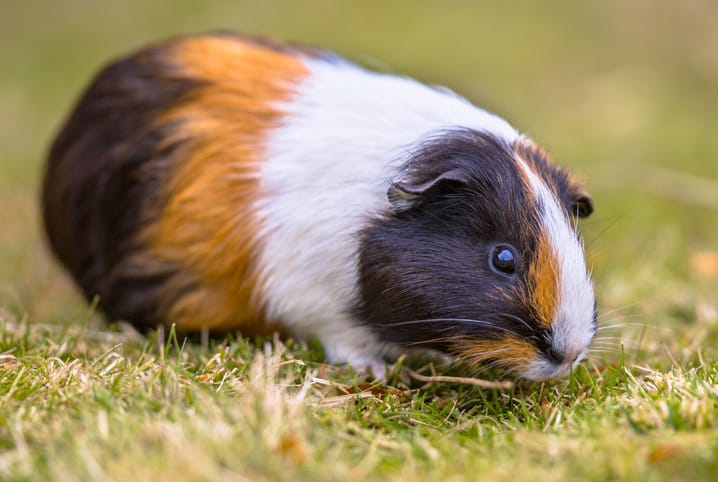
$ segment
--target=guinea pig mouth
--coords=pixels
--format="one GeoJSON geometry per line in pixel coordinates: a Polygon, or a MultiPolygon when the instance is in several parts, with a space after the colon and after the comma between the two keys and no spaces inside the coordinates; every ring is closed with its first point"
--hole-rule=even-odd
{"type": "Polygon", "coordinates": [[[543,357],[530,363],[527,368],[519,373],[521,377],[534,381],[543,381],[561,378],[569,374],[571,370],[577,367],[585,357],[585,350],[577,356],[573,357],[569,357],[560,362],[543,358],[543,357]]]}

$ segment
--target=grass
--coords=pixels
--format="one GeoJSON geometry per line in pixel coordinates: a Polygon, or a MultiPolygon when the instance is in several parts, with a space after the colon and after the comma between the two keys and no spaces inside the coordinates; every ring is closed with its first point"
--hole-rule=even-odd
{"type": "MultiPolygon", "coordinates": [[[[716,5],[708,0],[684,5],[668,2],[491,2],[251,2],[129,1],[104,5],[86,0],[54,1],[5,2],[0,9],[0,358],[0,479],[27,480],[426,480],[566,480],[712,480],[718,472],[718,182],[718,139],[715,135],[718,79],[716,5]],[[183,342],[170,333],[144,338],[122,324],[110,325],[85,304],[46,251],[38,221],[36,196],[44,149],[81,88],[106,59],[170,34],[232,27],[325,46],[369,64],[449,86],[511,120],[587,180],[598,210],[583,226],[596,283],[604,337],[586,362],[565,380],[537,385],[518,384],[510,390],[488,390],[459,383],[424,383],[397,372],[385,386],[356,379],[346,367],[326,366],[320,347],[290,341],[242,339],[239,335],[203,344],[183,342]]],[[[460,375],[453,367],[436,367],[440,374],[460,375]]],[[[431,369],[419,363],[412,367],[428,375],[431,369]]]]}
{"type": "Polygon", "coordinates": [[[2,402],[0,472],[17,479],[304,480],[369,479],[422,480],[426,478],[512,480],[521,472],[528,481],[548,478],[694,480],[718,470],[718,367],[697,358],[692,364],[664,363],[662,370],[641,365],[582,366],[563,383],[537,386],[518,386],[511,391],[497,392],[447,383],[408,387],[395,377],[390,386],[355,382],[346,369],[323,365],[319,349],[275,340],[260,344],[237,338],[206,346],[179,343],[170,333],[166,340],[141,338],[131,331],[97,330],[86,324],[53,327],[4,320],[0,379],[2,402]]]}

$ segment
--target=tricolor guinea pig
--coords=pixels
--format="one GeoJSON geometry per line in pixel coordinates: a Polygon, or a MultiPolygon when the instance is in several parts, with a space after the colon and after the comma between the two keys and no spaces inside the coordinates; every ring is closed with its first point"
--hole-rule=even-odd
{"type": "Polygon", "coordinates": [[[356,370],[383,375],[385,362],[412,348],[430,348],[471,365],[497,367],[520,377],[539,381],[563,375],[584,357],[596,332],[596,303],[575,219],[592,213],[592,199],[565,169],[552,164],[545,151],[501,119],[446,89],[425,85],[409,78],[370,71],[329,52],[237,35],[224,34],[181,38],[153,46],[112,63],[99,73],[78,103],[51,147],[43,188],[44,221],[52,249],[88,298],[99,296],[99,306],[110,319],[122,319],[144,328],[175,325],[180,332],[236,330],[246,335],[279,330],[301,338],[319,338],[331,363],[350,362],[356,370]]]}

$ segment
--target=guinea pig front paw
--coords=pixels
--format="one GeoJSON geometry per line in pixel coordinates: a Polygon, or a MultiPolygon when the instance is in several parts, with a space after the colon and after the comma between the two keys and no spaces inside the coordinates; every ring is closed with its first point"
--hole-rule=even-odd
{"type": "Polygon", "coordinates": [[[387,365],[385,361],[380,358],[364,357],[357,357],[346,362],[357,376],[371,378],[384,382],[387,380],[387,373],[391,371],[391,367],[387,365]]]}
{"type": "Polygon", "coordinates": [[[354,374],[360,377],[367,377],[386,382],[387,376],[391,371],[391,367],[387,365],[380,353],[378,353],[366,346],[357,347],[352,344],[331,342],[327,342],[327,340],[322,340],[326,355],[329,362],[336,365],[345,364],[349,365],[354,374]]]}

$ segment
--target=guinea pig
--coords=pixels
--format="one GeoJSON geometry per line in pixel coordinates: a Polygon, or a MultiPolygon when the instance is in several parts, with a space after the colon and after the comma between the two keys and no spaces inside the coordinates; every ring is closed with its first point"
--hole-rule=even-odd
{"type": "Polygon", "coordinates": [[[88,298],[99,297],[99,306],[109,319],[122,319],[144,329],[174,325],[182,333],[238,331],[250,335],[278,330],[299,338],[318,338],[330,363],[349,363],[358,371],[384,376],[385,363],[414,348],[429,348],[471,366],[492,367],[525,379],[544,380],[564,375],[584,357],[596,333],[596,303],[575,220],[593,212],[592,199],[566,169],[552,164],[546,152],[499,117],[479,108],[447,89],[425,85],[409,78],[374,72],[326,51],[241,35],[215,34],[173,39],[122,58],[100,72],[80,99],[50,148],[42,194],[44,221],[51,248],[88,298]]]}

